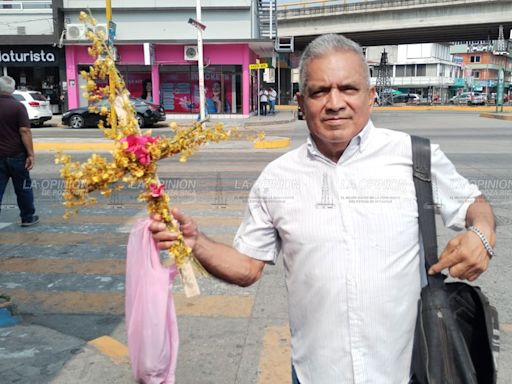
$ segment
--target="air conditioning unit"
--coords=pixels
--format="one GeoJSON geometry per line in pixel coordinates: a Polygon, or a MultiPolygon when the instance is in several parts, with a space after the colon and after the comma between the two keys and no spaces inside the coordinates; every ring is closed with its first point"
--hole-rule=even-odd
{"type": "Polygon", "coordinates": [[[108,37],[108,29],[107,24],[96,24],[98,25],[94,26],[94,32],[97,36],[99,32],[102,32],[105,39],[105,41],[108,37]]]}
{"type": "Polygon", "coordinates": [[[199,56],[198,55],[198,47],[196,46],[184,46],[184,60],[193,61],[197,61],[199,56]]]}
{"type": "Polygon", "coordinates": [[[86,30],[85,26],[82,24],[67,24],[66,27],[66,39],[69,40],[82,40],[86,39],[86,38],[85,34],[86,30]]]}

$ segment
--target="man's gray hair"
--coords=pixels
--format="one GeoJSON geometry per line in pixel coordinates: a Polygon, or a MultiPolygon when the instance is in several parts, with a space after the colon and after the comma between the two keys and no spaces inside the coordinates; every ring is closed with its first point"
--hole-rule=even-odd
{"type": "Polygon", "coordinates": [[[14,79],[8,76],[1,76],[0,79],[0,93],[8,94],[12,94],[14,92],[16,83],[14,79]]]}
{"type": "Polygon", "coordinates": [[[358,55],[361,59],[362,64],[366,67],[365,73],[367,74],[368,84],[370,84],[370,78],[369,69],[361,47],[355,42],[341,35],[333,34],[325,34],[314,39],[305,49],[301,57],[299,65],[299,74],[300,78],[299,85],[299,91],[304,94],[307,82],[306,74],[308,65],[312,59],[315,59],[325,55],[333,51],[346,51],[353,52],[358,55]]]}

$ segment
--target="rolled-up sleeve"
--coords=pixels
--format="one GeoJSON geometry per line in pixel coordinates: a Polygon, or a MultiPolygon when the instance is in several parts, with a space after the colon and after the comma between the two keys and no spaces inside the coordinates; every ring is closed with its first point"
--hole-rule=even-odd
{"type": "Polygon", "coordinates": [[[243,220],[234,239],[233,245],[238,251],[256,259],[272,263],[276,262],[280,249],[280,239],[277,231],[273,224],[273,220],[267,208],[264,196],[260,192],[257,181],[254,185],[249,195],[249,199],[243,220]]]}
{"type": "Polygon", "coordinates": [[[438,145],[431,145],[432,156],[431,160],[433,196],[434,202],[438,207],[445,226],[455,230],[465,229],[467,209],[481,193],[476,185],[472,184],[464,177],[459,174],[453,164],[440,149],[438,145]]]}

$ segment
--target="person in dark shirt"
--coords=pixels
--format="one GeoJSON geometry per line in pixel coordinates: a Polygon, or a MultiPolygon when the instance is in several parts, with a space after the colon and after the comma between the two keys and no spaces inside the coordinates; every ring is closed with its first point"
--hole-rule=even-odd
{"type": "Polygon", "coordinates": [[[15,87],[15,80],[8,76],[1,76],[0,81],[0,209],[2,200],[8,181],[12,179],[20,214],[22,227],[30,226],[39,222],[39,218],[35,213],[32,185],[29,172],[34,167],[34,153],[30,123],[27,112],[23,104],[12,97],[15,87]]]}

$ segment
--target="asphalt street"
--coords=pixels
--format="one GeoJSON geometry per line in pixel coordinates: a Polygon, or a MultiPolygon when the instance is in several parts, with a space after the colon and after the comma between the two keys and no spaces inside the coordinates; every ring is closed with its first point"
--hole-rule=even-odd
{"type": "MultiPolygon", "coordinates": [[[[61,199],[62,183],[52,150],[37,151],[36,166],[32,174],[37,211],[42,223],[30,228],[19,228],[14,194],[10,188],[6,191],[0,215],[0,293],[11,295],[20,315],[20,326],[0,328],[0,383],[132,383],[127,357],[124,318],[124,273],[127,236],[132,222],[146,215],[144,206],[135,200],[141,186],[128,187],[108,198],[99,197],[96,205],[82,210],[80,214],[67,222],[61,217],[64,212],[61,199]]],[[[201,297],[186,300],[179,280],[174,288],[180,333],[180,352],[178,360],[177,383],[193,384],[220,383],[254,384],[289,383],[290,355],[286,294],[282,262],[274,266],[267,266],[262,279],[249,288],[238,288],[210,278],[200,278],[201,297]]],[[[478,111],[395,111],[379,110],[373,114],[374,125],[429,137],[441,147],[462,174],[477,184],[493,204],[498,222],[497,257],[492,260],[489,270],[477,282],[499,310],[501,329],[500,384],[509,383],[512,376],[512,281],[510,274],[512,267],[512,122],[479,117],[478,111]]],[[[307,134],[305,123],[300,121],[289,122],[285,120],[272,124],[269,120],[250,126],[253,131],[263,130],[270,136],[291,138],[290,148],[255,149],[245,141],[208,145],[184,164],[172,159],[161,161],[158,174],[171,194],[172,203],[196,218],[202,231],[219,241],[231,242],[242,217],[249,190],[265,165],[288,150],[303,143],[307,134]]],[[[100,131],[93,129],[71,130],[60,127],[33,128],[34,142],[102,142],[100,131]]],[[[440,249],[454,233],[439,225],[440,249]]],[[[91,151],[70,151],[79,162],[88,159],[91,151]]],[[[164,134],[168,128],[161,124],[154,132],[164,134]]],[[[226,124],[243,124],[237,120],[226,124]]]]}

